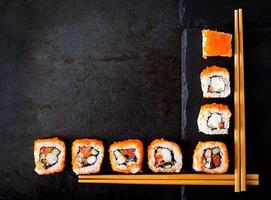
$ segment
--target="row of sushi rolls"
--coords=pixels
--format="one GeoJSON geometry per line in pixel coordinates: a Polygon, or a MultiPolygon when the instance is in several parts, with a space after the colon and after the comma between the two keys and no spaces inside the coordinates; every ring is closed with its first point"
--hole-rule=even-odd
{"type": "MultiPolygon", "coordinates": [[[[54,138],[38,139],[34,141],[34,150],[35,170],[39,175],[43,175],[55,173],[63,171],[65,166],[66,150],[65,143],[55,136],[54,138]]],[[[183,158],[180,146],[174,142],[163,139],[156,139],[149,144],[147,149],[148,165],[149,169],[156,173],[179,173],[183,165],[183,158]]],[[[192,167],[196,172],[215,173],[223,173],[227,172],[229,165],[228,153],[226,145],[222,142],[218,141],[199,141],[194,150],[192,167]]],[[[115,142],[109,146],[109,155],[111,167],[113,171],[123,173],[130,173],[134,174],[142,171],[143,159],[144,154],[143,147],[143,143],[137,139],[129,139],[123,141],[115,142]]],[[[72,167],[75,174],[86,174],[99,173],[104,157],[104,146],[102,140],[84,138],[75,140],[72,145],[72,167]]],[[[201,106],[197,122],[199,132],[210,135],[220,135],[228,134],[230,123],[231,112],[227,105],[214,103],[201,106]]],[[[204,98],[227,98],[230,94],[230,76],[227,69],[219,66],[211,66],[204,69],[200,75],[201,86],[204,98]]],[[[209,56],[217,56],[232,57],[232,49],[231,45],[232,35],[228,33],[220,32],[206,29],[202,31],[202,57],[206,59],[209,56]]]]}

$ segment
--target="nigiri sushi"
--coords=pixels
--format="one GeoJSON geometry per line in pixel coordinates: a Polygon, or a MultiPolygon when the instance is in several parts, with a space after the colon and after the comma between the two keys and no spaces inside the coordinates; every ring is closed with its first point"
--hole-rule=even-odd
{"type": "Polygon", "coordinates": [[[207,30],[202,30],[202,57],[206,59],[209,56],[215,56],[232,57],[232,44],[231,46],[232,39],[232,35],[229,33],[220,32],[206,29],[207,30]]]}

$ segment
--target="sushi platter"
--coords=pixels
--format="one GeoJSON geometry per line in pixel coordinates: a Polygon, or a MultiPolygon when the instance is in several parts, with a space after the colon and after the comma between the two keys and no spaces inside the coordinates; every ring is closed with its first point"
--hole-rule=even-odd
{"type": "MultiPolygon", "coordinates": [[[[234,185],[235,192],[246,191],[246,185],[259,185],[259,174],[246,174],[245,104],[244,93],[244,60],[243,37],[243,21],[242,9],[235,10],[234,17],[235,26],[234,31],[234,41],[231,33],[206,28],[202,30],[191,32],[189,39],[185,31],[182,36],[182,44],[188,52],[193,44],[191,40],[196,38],[195,42],[201,43],[201,56],[188,60],[182,55],[183,59],[188,61],[182,63],[182,138],[186,138],[186,142],[191,145],[189,138],[198,138],[192,142],[194,146],[192,161],[185,157],[183,146],[171,141],[161,138],[154,139],[146,148],[140,139],[132,138],[116,141],[109,146],[108,151],[104,146],[103,141],[91,138],[77,139],[73,141],[71,160],[73,172],[78,176],[78,183],[128,184],[173,185],[234,185]],[[113,174],[103,174],[102,168],[105,151],[109,152],[109,159],[113,174]],[[148,167],[151,173],[143,174],[144,159],[146,159],[148,167]],[[188,166],[190,161],[193,171],[183,170],[183,165],[188,166]],[[231,67],[233,54],[232,45],[234,43],[234,67],[231,67]],[[186,126],[186,120],[193,121],[194,126],[186,126]],[[190,82],[198,82],[193,87],[190,82]],[[193,91],[190,95],[187,91],[193,91]],[[230,147],[234,145],[234,150],[230,147]]],[[[34,143],[35,171],[40,175],[46,175],[63,171],[65,164],[65,157],[68,152],[63,141],[56,138],[38,139],[34,143]]]]}

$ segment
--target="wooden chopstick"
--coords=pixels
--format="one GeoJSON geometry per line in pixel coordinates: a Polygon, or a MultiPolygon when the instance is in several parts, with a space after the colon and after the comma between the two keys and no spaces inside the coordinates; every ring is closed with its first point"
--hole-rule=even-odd
{"type": "MultiPolygon", "coordinates": [[[[163,185],[235,185],[235,179],[234,174],[213,175],[209,174],[179,174],[177,175],[83,175],[79,176],[78,183],[92,183],[115,184],[142,184],[163,185]]],[[[259,178],[258,174],[248,174],[246,178],[248,185],[259,185],[259,178]]]]}
{"type": "Polygon", "coordinates": [[[211,180],[213,181],[207,180],[200,180],[194,179],[196,180],[145,180],[134,180],[118,179],[120,180],[114,179],[116,180],[108,179],[81,179],[80,178],[79,183],[107,183],[114,184],[142,184],[161,185],[233,185],[233,180],[211,180]]]}
{"type": "Polygon", "coordinates": [[[235,192],[240,192],[241,182],[241,176],[240,147],[240,97],[239,99],[240,93],[239,94],[240,89],[239,80],[240,78],[239,73],[240,75],[239,64],[240,66],[239,53],[239,19],[238,10],[234,10],[234,160],[235,166],[234,168],[235,180],[234,184],[235,192]]]}
{"type": "MultiPolygon", "coordinates": [[[[131,184],[150,185],[210,185],[223,186],[234,185],[234,180],[214,180],[210,181],[206,180],[126,180],[121,179],[117,180],[118,179],[112,180],[108,179],[104,180],[100,179],[81,179],[77,182],[81,183],[110,184],[131,184]]],[[[259,181],[257,180],[247,180],[247,185],[259,186],[259,181]]]]}
{"type": "Polygon", "coordinates": [[[241,191],[246,191],[246,136],[245,131],[246,133],[245,124],[245,96],[244,69],[244,56],[243,37],[243,13],[242,9],[239,9],[238,17],[239,19],[239,48],[240,54],[239,54],[240,74],[240,80],[239,78],[240,84],[240,94],[239,99],[240,97],[240,140],[241,150],[240,148],[241,154],[241,191]]]}
{"type": "MultiPolygon", "coordinates": [[[[79,175],[78,178],[81,179],[122,179],[141,180],[145,179],[152,180],[164,180],[162,179],[171,180],[195,180],[199,179],[210,180],[230,180],[234,179],[234,174],[164,174],[145,174],[125,175],[112,175],[108,174],[110,175],[79,175]]],[[[247,179],[254,180],[258,180],[259,178],[258,174],[247,174],[247,179]]]]}

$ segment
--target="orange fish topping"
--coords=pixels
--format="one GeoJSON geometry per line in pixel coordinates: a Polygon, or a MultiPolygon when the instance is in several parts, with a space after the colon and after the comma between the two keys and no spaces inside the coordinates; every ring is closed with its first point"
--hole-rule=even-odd
{"type": "Polygon", "coordinates": [[[232,48],[231,43],[232,39],[232,35],[228,33],[220,32],[209,30],[202,30],[203,45],[202,49],[203,51],[203,58],[207,58],[207,56],[220,56],[231,57],[232,55],[232,48]]]}

